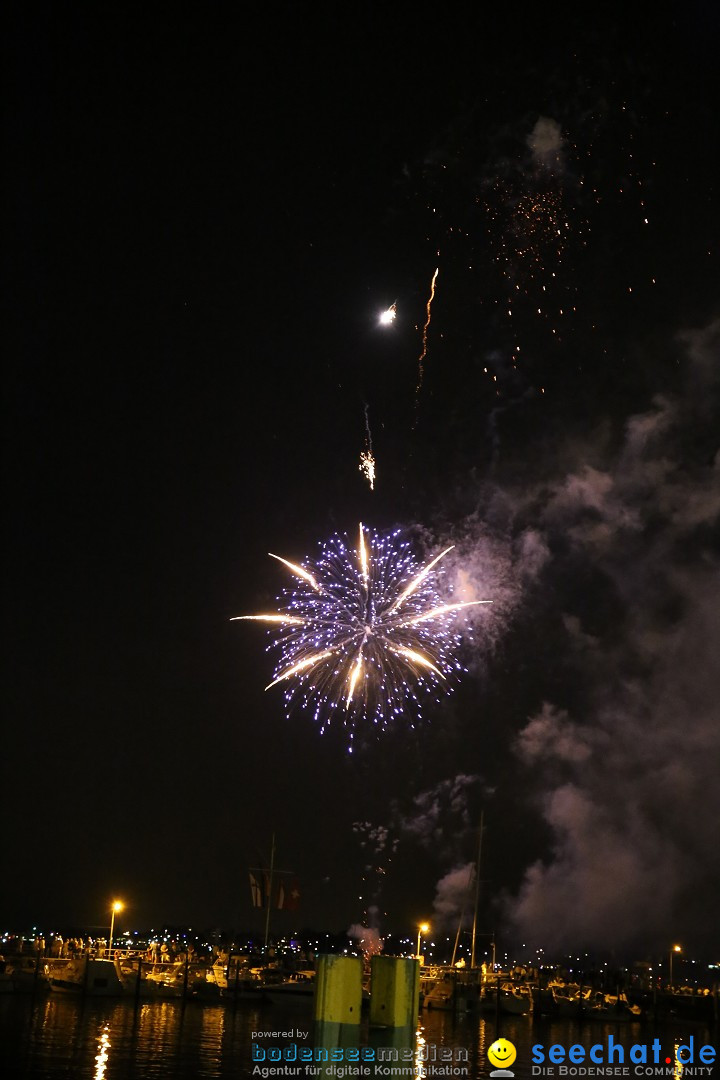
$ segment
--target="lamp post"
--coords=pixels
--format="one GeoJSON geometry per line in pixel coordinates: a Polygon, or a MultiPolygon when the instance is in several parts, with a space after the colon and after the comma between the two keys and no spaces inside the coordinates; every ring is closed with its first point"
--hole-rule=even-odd
{"type": "Polygon", "coordinates": [[[681,953],[682,949],[681,946],[676,944],[672,946],[669,955],[669,988],[672,989],[673,981],[673,953],[681,953]]]}
{"type": "Polygon", "coordinates": [[[418,926],[417,944],[416,955],[419,960],[421,957],[420,951],[421,937],[422,934],[427,934],[430,928],[428,923],[423,923],[418,926]]]}
{"type": "Polygon", "coordinates": [[[115,915],[123,910],[124,905],[121,901],[116,900],[112,903],[111,912],[111,919],[108,952],[109,959],[111,957],[115,915]]]}

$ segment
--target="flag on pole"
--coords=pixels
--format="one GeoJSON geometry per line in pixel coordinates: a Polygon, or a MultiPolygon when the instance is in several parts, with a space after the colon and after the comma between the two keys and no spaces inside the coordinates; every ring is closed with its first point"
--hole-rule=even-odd
{"type": "Polygon", "coordinates": [[[294,877],[289,881],[281,879],[278,884],[275,893],[273,906],[280,910],[294,911],[298,909],[300,898],[300,892],[298,880],[294,877]]]}
{"type": "Polygon", "coordinates": [[[268,876],[252,869],[249,873],[253,908],[263,908],[267,906],[268,892],[268,876]]]}

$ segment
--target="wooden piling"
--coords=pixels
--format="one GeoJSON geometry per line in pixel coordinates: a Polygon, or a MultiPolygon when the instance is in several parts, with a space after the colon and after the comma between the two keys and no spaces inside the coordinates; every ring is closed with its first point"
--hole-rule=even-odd
{"type": "Polygon", "coordinates": [[[315,982],[314,1003],[314,1019],[319,1022],[359,1025],[361,1018],[362,992],[362,960],[358,957],[352,957],[332,955],[320,955],[318,959],[315,982]]]}
{"type": "Polygon", "coordinates": [[[419,973],[420,965],[416,959],[410,958],[377,955],[372,957],[371,965],[370,1012],[370,1025],[397,1028],[411,1027],[416,1023],[419,1011],[419,973]]]}

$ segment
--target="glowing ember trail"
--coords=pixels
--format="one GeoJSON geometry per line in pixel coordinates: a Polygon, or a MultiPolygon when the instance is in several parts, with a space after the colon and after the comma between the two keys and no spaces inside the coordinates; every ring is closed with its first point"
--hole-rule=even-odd
{"type": "Polygon", "coordinates": [[[235,617],[268,622],[271,639],[269,647],[279,653],[269,689],[282,681],[287,711],[299,708],[310,711],[323,730],[337,714],[350,729],[351,748],[355,724],[363,720],[383,729],[390,723],[403,721],[412,727],[421,714],[421,697],[451,690],[453,681],[465,670],[456,656],[462,641],[458,621],[472,607],[493,602],[489,600],[446,602],[450,590],[440,563],[453,547],[446,548],[425,565],[418,563],[398,530],[384,535],[360,524],[356,549],[349,545],[346,536],[336,535],[320,546],[320,554],[309,569],[279,558],[298,580],[278,596],[278,613],[235,617]]]}
{"type": "Polygon", "coordinates": [[[296,565],[281,557],[277,556],[272,553],[267,553],[273,558],[287,566],[291,571],[293,573],[307,581],[316,591],[320,591],[320,587],[315,580],[312,575],[303,568],[296,565]]]}
{"type": "Polygon", "coordinates": [[[374,490],[374,486],[376,474],[376,465],[375,460],[371,453],[367,451],[362,451],[360,457],[359,470],[365,475],[369,483],[371,491],[374,490]]]}
{"type": "Polygon", "coordinates": [[[269,623],[301,625],[305,622],[303,619],[298,617],[282,614],[270,613],[268,614],[246,615],[242,616],[232,617],[229,621],[240,621],[244,620],[257,621],[264,621],[269,623]]]}
{"type": "Polygon", "coordinates": [[[427,337],[431,319],[431,307],[435,294],[435,286],[439,271],[439,266],[435,271],[431,280],[430,295],[426,307],[426,320],[422,334],[422,350],[419,358],[418,367],[418,379],[416,389],[416,404],[419,404],[419,396],[424,376],[424,364],[427,354],[427,348],[428,342],[427,337]]]}
{"type": "Polygon", "coordinates": [[[366,437],[365,450],[361,452],[359,469],[367,477],[371,491],[374,490],[375,479],[376,475],[376,463],[373,455],[372,438],[369,420],[369,411],[367,403],[364,410],[365,417],[366,437]]]}
{"type": "Polygon", "coordinates": [[[391,607],[389,614],[398,609],[402,603],[415,592],[418,587],[434,567],[449,551],[453,550],[453,546],[451,545],[432,560],[409,584],[398,597],[391,607]]]}

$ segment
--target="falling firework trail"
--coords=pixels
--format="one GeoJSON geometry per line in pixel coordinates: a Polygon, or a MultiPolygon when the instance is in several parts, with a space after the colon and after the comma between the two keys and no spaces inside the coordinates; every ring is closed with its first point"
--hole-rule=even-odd
{"type": "Polygon", "coordinates": [[[359,469],[367,478],[371,490],[373,492],[376,475],[376,464],[373,453],[372,444],[372,438],[369,421],[369,408],[366,403],[364,410],[365,416],[366,436],[365,449],[361,452],[360,459],[359,469]]]}
{"type": "Polygon", "coordinates": [[[271,646],[280,652],[269,688],[284,682],[287,712],[294,704],[311,711],[324,730],[337,710],[352,730],[357,719],[365,719],[382,728],[410,712],[409,723],[420,713],[420,696],[451,689],[452,678],[465,670],[455,656],[461,642],[456,616],[466,609],[493,601],[481,600],[448,603],[438,588],[444,570],[435,568],[453,548],[448,547],[424,565],[414,559],[408,543],[399,541],[399,530],[385,536],[360,525],[356,550],[349,546],[345,537],[337,535],[321,546],[321,553],[311,570],[276,556],[297,580],[294,588],[286,588],[278,598],[278,612],[236,617],[267,622],[271,627],[271,646]]]}
{"type": "Polygon", "coordinates": [[[418,367],[418,379],[416,387],[416,418],[415,422],[417,423],[417,413],[419,409],[419,400],[424,374],[424,363],[427,353],[427,336],[431,318],[431,307],[435,293],[435,286],[439,271],[439,266],[435,271],[431,280],[430,293],[426,307],[426,320],[423,328],[422,341],[422,350],[419,358],[418,367]]]}

